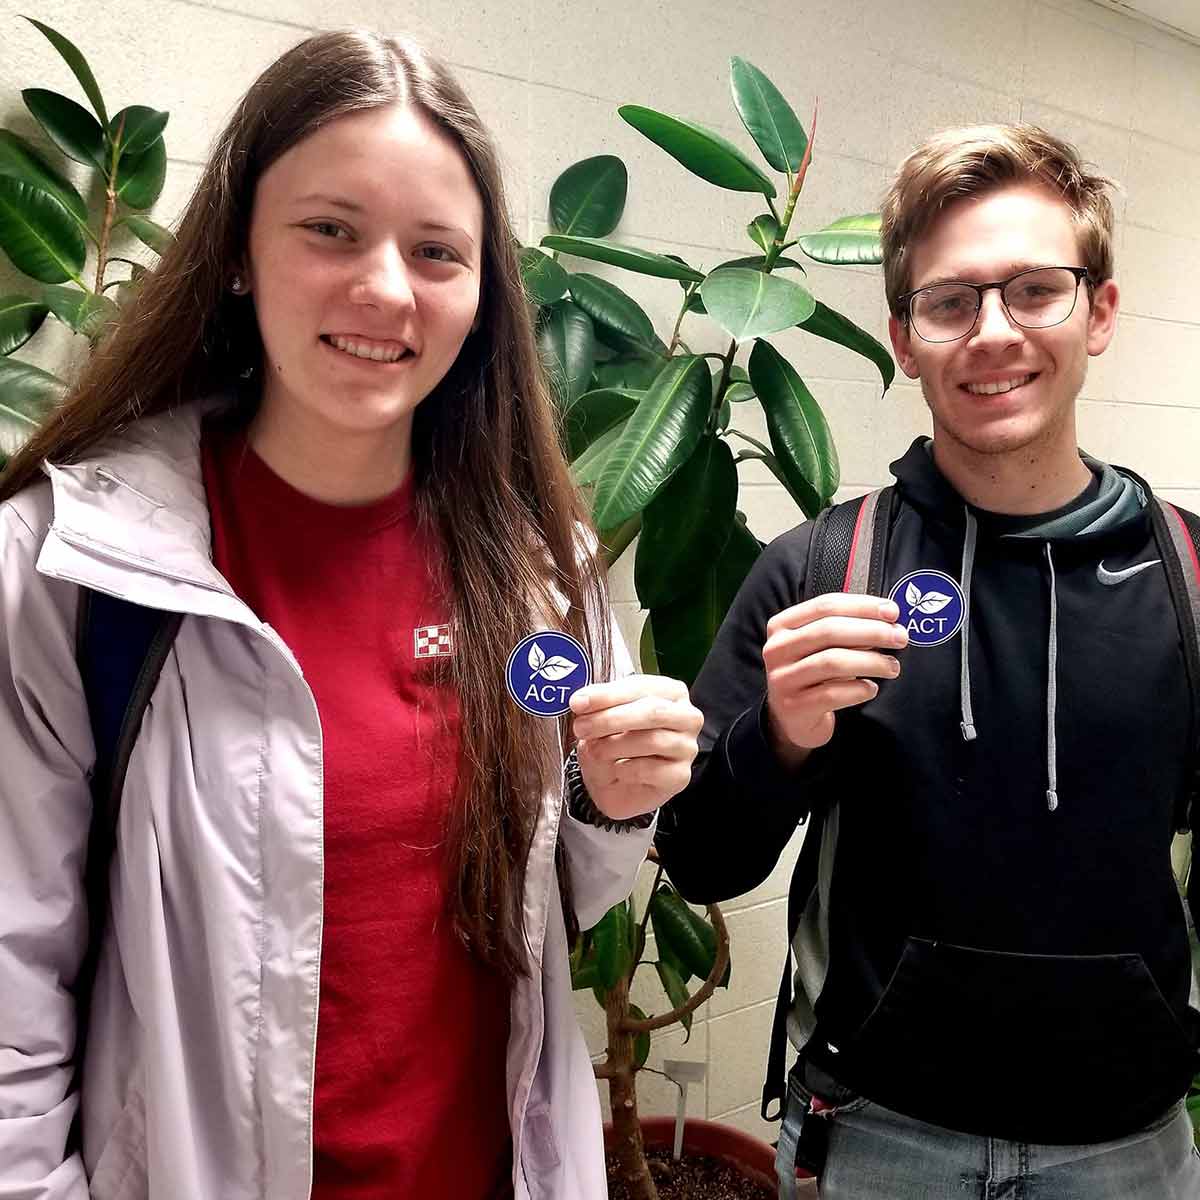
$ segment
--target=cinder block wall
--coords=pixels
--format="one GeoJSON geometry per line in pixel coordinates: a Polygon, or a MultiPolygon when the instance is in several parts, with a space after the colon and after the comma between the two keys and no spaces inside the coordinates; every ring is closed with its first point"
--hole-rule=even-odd
{"type": "MultiPolygon", "coordinates": [[[[337,23],[413,33],[453,64],[502,145],[517,228],[533,243],[545,232],[546,196],[558,171],[582,156],[617,153],[630,165],[630,201],[620,234],[633,243],[674,252],[703,267],[749,252],[741,227],[758,211],[752,198],[717,191],[693,179],[616,118],[616,104],[635,101],[704,122],[749,148],[729,101],[726,60],[735,52],[763,68],[806,115],[819,96],[821,109],[815,160],[799,213],[805,227],[876,206],[892,167],[920,137],[948,124],[1023,117],[1066,136],[1126,187],[1118,205],[1117,275],[1124,293],[1116,343],[1092,366],[1081,404],[1081,443],[1096,455],[1138,468],[1169,499],[1200,507],[1200,233],[1192,206],[1200,190],[1200,48],[1087,0],[886,0],[695,0],[607,5],[529,0],[442,0],[438,4],[353,0],[335,8],[317,0],[100,0],[85,10],[66,0],[0,0],[0,123],[33,134],[18,97],[22,86],[45,86],[76,95],[76,84],[46,42],[17,15],[21,10],[59,27],[88,53],[112,109],[139,102],[170,110],[168,185],[154,216],[169,225],[187,199],[212,139],[235,101],[261,68],[310,31],[337,23]]],[[[688,1045],[676,1031],[655,1036],[650,1066],[667,1056],[705,1060],[709,1080],[691,1091],[691,1111],[770,1135],[757,1117],[757,1099],[784,936],[784,904],[794,845],[766,883],[724,907],[733,943],[733,984],[700,1010],[688,1045]]],[[[886,481],[888,462],[929,426],[918,388],[902,380],[882,399],[872,367],[849,353],[799,334],[778,339],[825,408],[837,436],[845,497],[886,481]]],[[[810,268],[809,281],[817,295],[885,339],[885,313],[878,271],[810,268]]],[[[742,505],[760,538],[772,537],[800,519],[790,501],[760,466],[744,463],[742,505]]],[[[621,278],[668,330],[678,299],[676,284],[621,278]]],[[[635,645],[640,624],[627,556],[613,574],[622,627],[635,645]]],[[[674,1088],[648,1073],[641,1090],[644,1111],[674,1111],[674,1088]]],[[[40,335],[34,361],[60,368],[76,350],[69,338],[40,335]]],[[[603,1022],[588,992],[578,1006],[591,1050],[604,1050],[603,1022]]],[[[649,978],[638,990],[646,1011],[661,1011],[663,1000],[649,978]]],[[[698,323],[692,347],[719,347],[716,332],[698,323]]],[[[0,293],[11,290],[16,277],[0,263],[0,293]]]]}

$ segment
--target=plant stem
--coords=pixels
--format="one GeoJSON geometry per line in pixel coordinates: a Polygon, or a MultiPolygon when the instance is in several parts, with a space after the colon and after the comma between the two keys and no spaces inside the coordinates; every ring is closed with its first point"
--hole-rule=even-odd
{"type": "Polygon", "coordinates": [[[639,1118],[634,1080],[636,1076],[634,1038],[624,1027],[629,1021],[628,978],[620,978],[607,995],[605,1004],[608,1030],[608,1059],[604,1065],[609,1081],[614,1136],[612,1149],[617,1165],[616,1170],[618,1178],[625,1186],[633,1200],[658,1200],[658,1194],[646,1160],[644,1142],[639,1118]]]}
{"type": "Polygon", "coordinates": [[[672,356],[679,343],[680,333],[682,322],[688,310],[688,305],[697,285],[691,285],[685,293],[684,300],[676,320],[667,352],[668,358],[672,356]]]}
{"type": "Polygon", "coordinates": [[[663,864],[659,863],[650,894],[651,900],[647,902],[646,908],[640,926],[640,933],[644,942],[645,931],[650,917],[650,913],[651,903],[656,892],[664,872],[663,864]]]}
{"type": "Polygon", "coordinates": [[[789,192],[788,201],[783,217],[779,222],[779,233],[773,245],[767,253],[763,271],[769,271],[784,249],[783,245],[812,157],[812,148],[815,138],[819,101],[814,104],[814,112],[809,136],[805,151],[789,192]]]}
{"type": "Polygon", "coordinates": [[[765,454],[771,454],[770,448],[751,436],[737,429],[732,428],[727,431],[731,434],[738,437],[750,444],[765,454]]]}
{"type": "Polygon", "coordinates": [[[95,289],[97,294],[103,293],[103,289],[109,243],[116,211],[116,203],[115,182],[120,153],[121,140],[123,133],[123,120],[112,141],[111,165],[105,180],[105,210],[98,245],[98,253],[95,289]]]}

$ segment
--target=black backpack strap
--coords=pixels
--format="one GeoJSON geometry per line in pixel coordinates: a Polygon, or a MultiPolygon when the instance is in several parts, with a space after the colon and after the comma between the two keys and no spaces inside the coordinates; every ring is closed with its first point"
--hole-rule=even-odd
{"type": "Polygon", "coordinates": [[[75,990],[79,1028],[76,1051],[76,1072],[81,1067],[90,992],[93,986],[108,909],[109,866],[115,849],[117,825],[126,770],[149,701],[181,623],[182,614],[150,609],[86,588],[80,589],[77,631],[77,658],[97,754],[91,784],[93,806],[85,870],[85,888],[89,918],[89,940],[75,990]]]}
{"type": "Polygon", "coordinates": [[[1176,828],[1181,832],[1188,832],[1200,799],[1200,519],[1156,497],[1149,504],[1152,525],[1165,570],[1179,626],[1191,698],[1191,732],[1192,760],[1189,773],[1189,784],[1176,815],[1176,828]]]}
{"type": "MultiPolygon", "coordinates": [[[[882,594],[895,490],[889,486],[824,510],[816,517],[810,543],[803,599],[831,592],[882,594]]],[[[812,809],[789,889],[787,912],[788,944],[774,1015],[760,1112],[764,1120],[781,1120],[787,1093],[786,1073],[787,1019],[792,1007],[792,945],[806,903],[817,881],[825,813],[823,809],[812,809]]]]}

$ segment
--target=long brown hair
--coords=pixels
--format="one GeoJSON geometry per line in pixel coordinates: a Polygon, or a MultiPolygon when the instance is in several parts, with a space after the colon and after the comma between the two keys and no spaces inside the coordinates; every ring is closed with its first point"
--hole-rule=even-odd
{"type": "MultiPolygon", "coordinates": [[[[396,103],[416,106],[454,139],[471,169],[484,205],[483,279],[478,326],[444,379],[415,411],[412,452],[419,519],[439,533],[457,642],[451,674],[458,694],[463,732],[457,803],[448,830],[451,875],[450,916],[471,951],[510,980],[527,969],[521,906],[524,874],[541,792],[553,783],[562,763],[546,751],[553,732],[508,701],[504,683],[507,652],[532,628],[557,623],[585,642],[602,679],[608,671],[607,602],[601,569],[580,543],[586,518],[561,454],[552,407],[537,354],[494,146],[467,96],[442,64],[409,41],[359,32],[329,32],[307,39],[268,68],[247,93],[223,132],[179,225],[176,241],[146,280],[139,297],[89,360],[65,402],[0,475],[0,501],[35,479],[44,460],[70,463],[138,417],[170,409],[261,369],[262,348],[251,302],[229,293],[230,272],[244,258],[255,188],[263,172],[286,151],[326,123],[351,112],[396,103]]],[[[240,387],[246,417],[258,401],[254,388],[240,387]]]]}

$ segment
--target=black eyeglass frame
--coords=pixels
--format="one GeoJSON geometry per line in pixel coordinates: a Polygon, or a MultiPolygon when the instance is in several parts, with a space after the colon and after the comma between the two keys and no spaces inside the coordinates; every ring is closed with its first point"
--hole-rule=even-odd
{"type": "Polygon", "coordinates": [[[1070,319],[1078,300],[1078,290],[1081,282],[1087,282],[1090,297],[1096,282],[1086,267],[1071,267],[1048,264],[1044,266],[1026,268],[1003,280],[981,284],[976,284],[965,281],[948,280],[909,291],[897,297],[897,307],[902,322],[924,341],[933,344],[946,344],[967,337],[975,329],[982,307],[984,292],[994,289],[999,290],[1001,302],[1008,319],[1022,329],[1039,329],[1052,328],[1070,319]],[[1076,279],[1075,291],[1071,307],[1063,317],[1048,325],[1027,325],[1014,317],[1004,296],[1004,290],[1009,284],[1025,275],[1043,270],[1062,270],[1070,272],[1076,279]],[[963,333],[951,338],[941,339],[931,339],[924,336],[914,325],[912,319],[911,301],[917,294],[947,286],[958,286],[970,288],[976,292],[976,306],[973,318],[963,333]]]}

